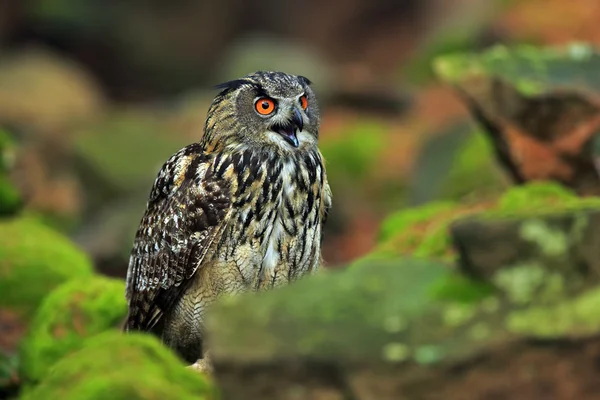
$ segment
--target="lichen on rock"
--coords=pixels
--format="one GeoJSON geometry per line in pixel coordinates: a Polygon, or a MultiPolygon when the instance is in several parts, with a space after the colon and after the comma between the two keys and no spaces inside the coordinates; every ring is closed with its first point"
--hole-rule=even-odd
{"type": "Polygon", "coordinates": [[[30,319],[44,297],[53,289],[61,283],[74,278],[91,276],[93,268],[91,262],[86,255],[64,236],[32,218],[15,217],[0,220],[0,291],[0,307],[7,308],[18,313],[26,319],[30,319]]]}
{"type": "Polygon", "coordinates": [[[150,335],[135,333],[127,334],[111,331],[87,339],[80,349],[66,356],[53,365],[38,385],[27,389],[20,397],[25,400],[44,399],[62,399],[66,400],[85,399],[101,399],[128,400],[132,399],[147,400],[170,399],[214,399],[216,395],[215,389],[201,374],[185,368],[183,363],[169,349],[162,345],[158,339],[150,335]]]}
{"type": "Polygon", "coordinates": [[[98,334],[107,330],[119,328],[128,312],[124,296],[125,285],[122,280],[96,276],[79,279],[73,279],[57,287],[44,299],[31,323],[29,330],[21,345],[22,368],[22,374],[27,380],[36,382],[45,376],[49,367],[62,357],[80,348],[86,338],[98,334]]]}

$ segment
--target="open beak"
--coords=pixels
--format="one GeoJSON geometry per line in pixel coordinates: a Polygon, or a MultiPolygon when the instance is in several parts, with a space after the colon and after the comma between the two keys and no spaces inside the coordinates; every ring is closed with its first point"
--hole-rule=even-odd
{"type": "Polygon", "coordinates": [[[278,132],[285,140],[295,148],[299,147],[299,142],[297,136],[297,132],[303,130],[303,120],[301,112],[295,107],[294,107],[291,119],[285,124],[273,127],[274,131],[278,132]]]}

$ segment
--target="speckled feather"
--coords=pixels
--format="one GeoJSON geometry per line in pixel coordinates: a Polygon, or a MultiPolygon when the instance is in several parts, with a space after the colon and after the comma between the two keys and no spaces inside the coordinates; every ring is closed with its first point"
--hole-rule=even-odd
{"type": "Polygon", "coordinates": [[[322,158],[317,146],[319,117],[316,102],[305,78],[279,73],[261,72],[226,84],[209,109],[202,142],[184,147],[166,162],[159,173],[150,194],[146,210],[135,238],[127,276],[127,294],[129,313],[124,329],[156,332],[185,359],[192,361],[202,356],[203,316],[206,307],[221,295],[268,289],[294,280],[317,269],[321,261],[322,228],[331,204],[331,195],[322,158]],[[248,98],[265,94],[282,97],[282,113],[288,97],[293,99],[300,93],[306,93],[315,105],[304,113],[306,129],[298,133],[300,147],[292,148],[271,133],[269,122],[239,111],[247,108],[248,98]]]}

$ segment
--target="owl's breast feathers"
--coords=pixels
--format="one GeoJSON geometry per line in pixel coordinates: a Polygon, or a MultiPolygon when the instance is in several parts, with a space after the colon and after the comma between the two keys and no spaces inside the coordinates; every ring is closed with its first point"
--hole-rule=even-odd
{"type": "MultiPolygon", "coordinates": [[[[192,144],[180,150],[165,163],[158,175],[150,194],[146,210],[136,235],[128,269],[126,294],[129,302],[129,314],[125,326],[126,330],[151,330],[166,312],[172,309],[187,288],[198,268],[202,267],[203,261],[215,257],[219,247],[234,249],[241,243],[259,242],[267,246],[273,231],[272,221],[281,221],[281,231],[300,241],[309,239],[304,230],[302,234],[297,228],[306,222],[313,226],[311,240],[320,242],[312,251],[320,249],[321,229],[331,205],[331,196],[319,151],[298,152],[286,161],[274,154],[265,153],[257,154],[248,150],[206,154],[200,144],[192,144]]],[[[302,259],[301,254],[308,254],[302,242],[296,254],[288,251],[289,258],[302,259]]]]}

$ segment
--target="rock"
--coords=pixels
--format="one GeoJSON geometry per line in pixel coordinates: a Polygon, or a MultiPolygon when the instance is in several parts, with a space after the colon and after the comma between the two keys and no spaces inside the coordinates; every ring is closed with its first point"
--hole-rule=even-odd
{"type": "Polygon", "coordinates": [[[464,206],[451,202],[432,202],[421,206],[404,209],[392,214],[386,218],[382,224],[379,242],[376,248],[369,254],[354,263],[369,263],[372,258],[393,258],[412,255],[421,258],[436,259],[452,263],[456,255],[448,233],[448,228],[451,222],[457,218],[475,211],[483,206],[464,206]]]}
{"type": "Polygon", "coordinates": [[[78,131],[74,141],[75,153],[91,168],[111,185],[121,192],[136,190],[143,186],[149,193],[149,188],[163,163],[175,152],[188,143],[185,138],[170,135],[166,125],[162,123],[158,113],[151,110],[135,109],[126,109],[122,111],[112,113],[105,118],[78,131]],[[130,161],[133,154],[137,156],[135,164],[130,161]]]}
{"type": "Polygon", "coordinates": [[[97,276],[79,279],[73,279],[57,287],[45,297],[31,323],[27,334],[21,343],[21,366],[22,376],[29,381],[37,382],[47,374],[49,367],[67,354],[79,349],[87,338],[108,330],[120,328],[127,314],[127,307],[125,299],[125,283],[121,280],[97,276]]]}
{"type": "Polygon", "coordinates": [[[458,201],[471,201],[500,194],[507,186],[502,172],[495,163],[492,147],[487,139],[478,132],[474,131],[470,122],[461,119],[457,122],[445,126],[422,145],[412,170],[410,181],[410,187],[407,205],[412,206],[419,206],[431,201],[447,200],[458,201]]]}
{"type": "Polygon", "coordinates": [[[385,148],[386,126],[374,120],[359,120],[352,126],[345,127],[344,134],[337,138],[333,138],[323,142],[320,146],[321,151],[326,162],[328,179],[332,185],[340,186],[345,185],[355,189],[357,184],[362,183],[371,177],[378,163],[380,153],[385,148]]]}
{"type": "Polygon", "coordinates": [[[456,261],[457,254],[450,232],[450,225],[460,218],[484,211],[488,217],[511,216],[522,218],[543,211],[561,212],[600,206],[600,201],[596,198],[580,198],[573,192],[557,183],[549,182],[533,182],[526,185],[514,187],[508,190],[497,200],[470,204],[459,204],[451,202],[432,202],[418,207],[402,209],[388,216],[382,224],[378,246],[373,252],[362,259],[356,261],[356,263],[368,262],[373,258],[385,258],[411,255],[422,258],[435,259],[451,263],[456,261]]]}
{"type": "Polygon", "coordinates": [[[32,48],[4,55],[0,64],[0,121],[16,126],[32,129],[38,134],[63,134],[63,129],[71,125],[94,117],[101,112],[104,106],[103,95],[91,76],[72,61],[64,59],[44,49],[32,48]]]}
{"type": "Polygon", "coordinates": [[[215,390],[205,377],[184,367],[183,363],[155,337],[136,333],[126,334],[119,332],[106,332],[85,340],[81,349],[66,356],[55,363],[40,384],[22,394],[21,399],[97,399],[109,397],[116,400],[193,399],[214,399],[216,395],[215,390]]]}
{"type": "Polygon", "coordinates": [[[600,64],[600,55],[589,45],[573,44],[559,48],[539,48],[531,46],[520,46],[512,48],[496,46],[480,54],[462,53],[442,56],[435,60],[434,67],[439,77],[453,86],[493,144],[497,160],[515,183],[521,183],[529,181],[552,180],[559,182],[583,195],[600,195],[600,156],[598,149],[600,122],[600,103],[597,96],[600,84],[595,72],[600,64]]]}
{"type": "MultiPolygon", "coordinates": [[[[600,316],[596,311],[600,305],[600,238],[594,221],[600,217],[600,199],[580,199],[556,183],[536,183],[511,190],[496,203],[479,213],[470,212],[467,219],[450,219],[445,236],[449,247],[457,245],[461,257],[454,258],[455,267],[427,260],[393,256],[368,258],[343,270],[323,272],[270,292],[224,298],[211,309],[207,318],[209,343],[216,378],[226,397],[232,399],[257,397],[275,399],[313,398],[318,399],[460,399],[464,398],[487,399],[492,393],[499,398],[524,399],[546,399],[550,392],[558,399],[600,397],[593,365],[600,352],[600,316]],[[523,371],[531,371],[526,380],[523,371]]],[[[397,227],[407,227],[408,215],[396,218],[397,227]]],[[[439,206],[430,213],[446,212],[447,208],[439,206]]],[[[386,232],[394,233],[391,223],[386,232]]]]}
{"type": "Polygon", "coordinates": [[[14,311],[21,315],[25,320],[29,320],[45,296],[58,285],[70,279],[91,276],[92,272],[91,262],[83,252],[72,244],[67,238],[42,224],[36,220],[28,217],[14,217],[0,220],[0,287],[0,307],[14,311]]]}
{"type": "Polygon", "coordinates": [[[502,190],[507,188],[507,183],[495,163],[493,149],[487,138],[479,131],[471,132],[464,144],[460,148],[450,167],[447,179],[443,184],[440,196],[443,199],[453,200],[458,201],[466,198],[476,193],[479,198],[487,196],[500,194],[502,190]]]}

